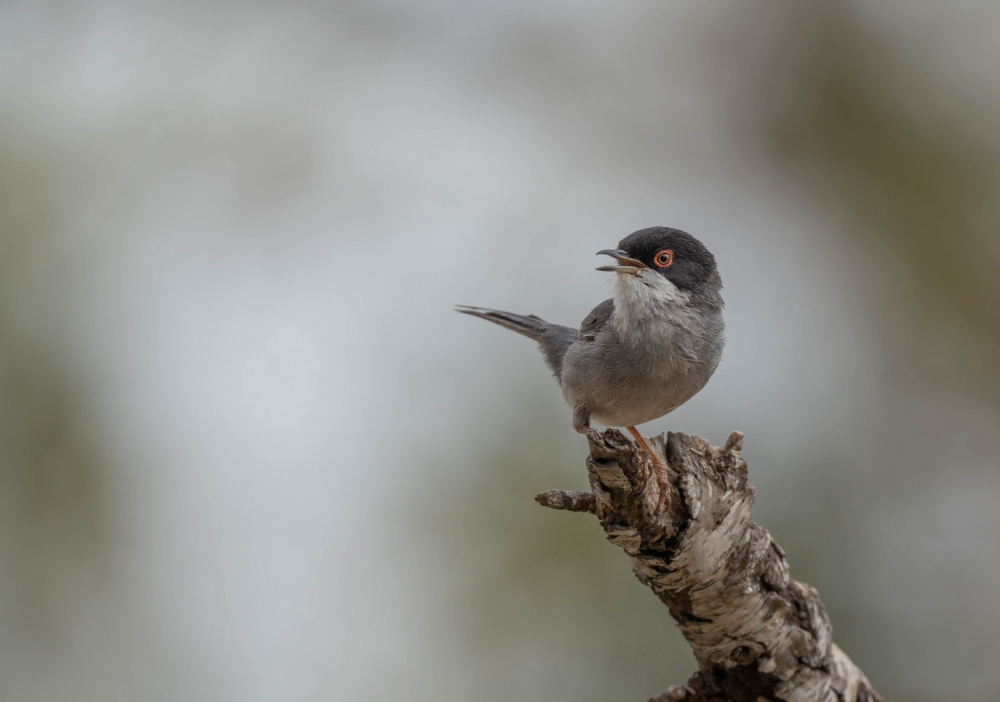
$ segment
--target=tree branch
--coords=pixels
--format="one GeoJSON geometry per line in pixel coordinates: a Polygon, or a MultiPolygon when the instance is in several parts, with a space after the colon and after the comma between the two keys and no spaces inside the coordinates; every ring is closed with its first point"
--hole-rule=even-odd
{"type": "Polygon", "coordinates": [[[676,686],[650,702],[758,702],[778,699],[793,702],[883,702],[861,671],[832,641],[832,627],[815,588],[791,579],[784,553],[766,530],[750,521],[750,508],[757,491],[747,482],[747,466],[740,456],[743,435],[735,431],[722,448],[713,448],[702,438],[675,432],[652,438],[650,444],[664,456],[670,468],[670,498],[666,510],[656,513],[660,493],[648,457],[614,428],[603,432],[589,431],[590,452],[587,465],[592,493],[549,491],[535,498],[546,507],[595,513],[609,540],[630,555],[635,575],[656,594],[667,607],[693,650],[700,669],[682,686],[676,686]]]}

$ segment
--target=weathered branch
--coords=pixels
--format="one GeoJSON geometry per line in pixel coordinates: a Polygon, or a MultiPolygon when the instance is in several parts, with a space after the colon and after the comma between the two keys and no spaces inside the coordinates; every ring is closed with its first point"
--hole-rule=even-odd
{"type": "Polygon", "coordinates": [[[592,493],[549,491],[535,497],[543,506],[595,513],[611,542],[630,555],[635,575],[664,602],[692,648],[700,669],[684,685],[674,687],[650,702],[757,702],[776,699],[794,702],[882,702],[860,669],[832,641],[832,627],[815,589],[791,579],[784,553],[765,529],[749,520],[755,490],[747,481],[747,466],[740,456],[743,434],[733,433],[722,448],[713,448],[703,438],[677,433],[652,438],[651,445],[664,455],[670,467],[670,500],[665,512],[655,512],[660,492],[646,455],[614,428],[603,432],[589,432],[590,452],[587,464],[592,493]]]}
{"type": "Polygon", "coordinates": [[[576,491],[550,490],[536,495],[535,501],[544,506],[559,510],[595,513],[596,509],[596,499],[593,493],[576,491]]]}

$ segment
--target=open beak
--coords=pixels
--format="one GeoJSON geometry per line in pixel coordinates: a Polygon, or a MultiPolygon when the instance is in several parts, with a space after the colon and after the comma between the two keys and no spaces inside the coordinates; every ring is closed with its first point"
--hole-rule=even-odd
{"type": "Polygon", "coordinates": [[[623,250],[607,250],[598,251],[596,255],[607,255],[616,259],[622,265],[612,266],[601,266],[595,270],[602,271],[624,273],[634,275],[639,275],[642,270],[648,268],[645,264],[638,260],[632,258],[623,250]]]}

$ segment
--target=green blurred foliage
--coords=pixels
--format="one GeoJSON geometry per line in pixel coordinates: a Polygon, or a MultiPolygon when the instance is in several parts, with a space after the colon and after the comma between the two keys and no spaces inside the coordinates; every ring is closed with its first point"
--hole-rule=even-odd
{"type": "Polygon", "coordinates": [[[24,700],[34,684],[44,686],[66,671],[46,671],[41,661],[59,659],[72,661],[80,655],[80,625],[90,617],[98,616],[103,595],[113,583],[107,463],[100,436],[87,414],[87,395],[74,367],[71,337],[61,311],[68,284],[55,251],[60,247],[59,159],[32,138],[32,132],[9,122],[0,125],[0,399],[0,604],[4,633],[0,658],[0,697],[24,700]]]}
{"type": "Polygon", "coordinates": [[[928,335],[940,336],[952,357],[941,363],[943,372],[973,372],[977,386],[985,381],[996,401],[1000,401],[1000,240],[997,219],[1000,212],[995,195],[1000,184],[1000,156],[994,130],[984,133],[977,122],[990,120],[991,105],[953,86],[937,84],[924,73],[920,58],[902,64],[846,3],[825,3],[819,11],[786,3],[788,32],[771,49],[786,71],[779,76],[760,76],[767,92],[778,80],[787,92],[772,103],[757,108],[756,139],[775,168],[803,195],[848,216],[840,230],[850,259],[863,268],[863,275],[849,278],[865,285],[865,294],[871,301],[873,329],[891,349],[889,373],[923,358],[924,354],[906,354],[906,346],[928,335]],[[892,318],[909,312],[916,336],[892,318]]]}

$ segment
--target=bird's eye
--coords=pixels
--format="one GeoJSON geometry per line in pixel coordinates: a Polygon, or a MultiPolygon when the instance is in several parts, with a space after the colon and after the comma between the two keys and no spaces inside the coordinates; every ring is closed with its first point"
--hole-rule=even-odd
{"type": "Polygon", "coordinates": [[[654,262],[657,267],[662,268],[667,268],[671,266],[674,259],[674,255],[672,250],[661,250],[654,258],[654,262]]]}

